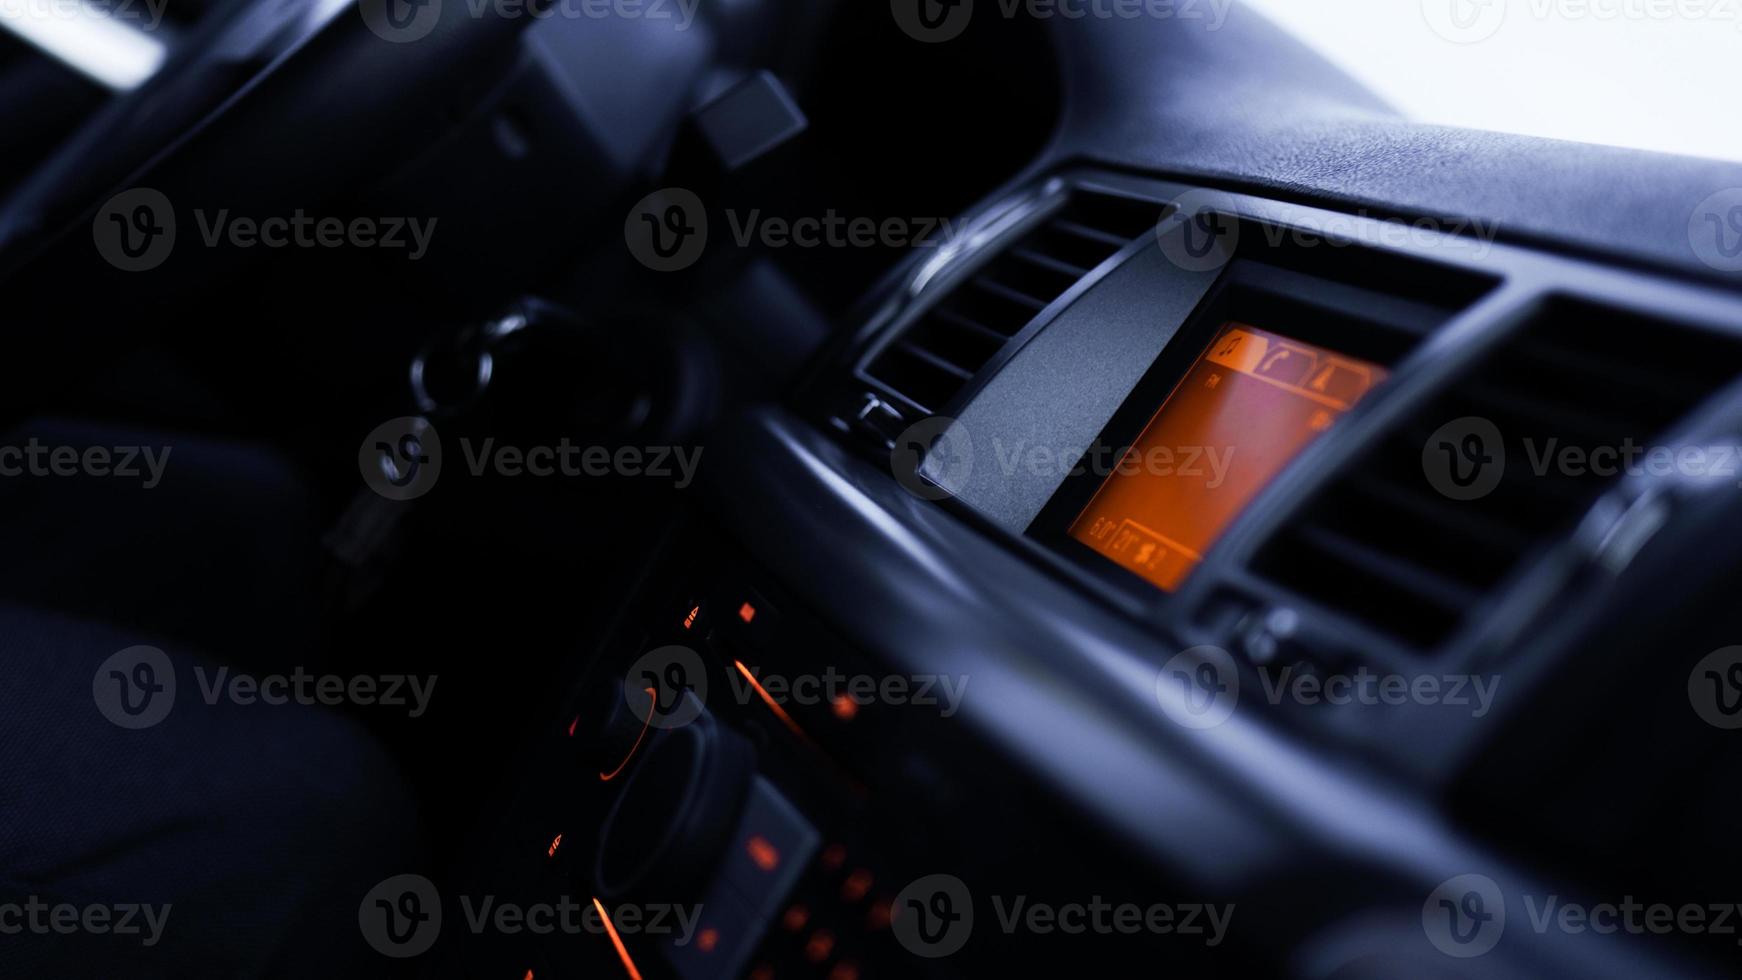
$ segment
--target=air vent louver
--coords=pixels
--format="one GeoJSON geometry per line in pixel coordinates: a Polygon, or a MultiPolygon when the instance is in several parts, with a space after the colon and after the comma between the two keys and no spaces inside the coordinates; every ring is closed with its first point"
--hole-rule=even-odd
{"type": "MultiPolygon", "coordinates": [[[[1562,301],[1501,345],[1460,381],[1392,430],[1377,448],[1325,488],[1257,557],[1257,572],[1290,592],[1351,616],[1414,647],[1429,648],[1446,639],[1472,609],[1529,555],[1571,528],[1615,476],[1567,471],[1548,461],[1565,450],[1648,445],[1742,368],[1738,345],[1728,338],[1562,301]],[[1434,488],[1423,458],[1431,440],[1446,440],[1441,427],[1466,418],[1486,419],[1499,435],[1505,465],[1493,490],[1463,501],[1434,488]]],[[[1460,451],[1469,425],[1448,430],[1460,451]]]]}
{"type": "Polygon", "coordinates": [[[1133,199],[1079,191],[1044,223],[1001,250],[999,254],[918,318],[876,356],[865,370],[869,377],[902,396],[924,414],[938,414],[997,352],[1050,304],[1132,240],[1153,228],[1161,206],[1133,199]]]}

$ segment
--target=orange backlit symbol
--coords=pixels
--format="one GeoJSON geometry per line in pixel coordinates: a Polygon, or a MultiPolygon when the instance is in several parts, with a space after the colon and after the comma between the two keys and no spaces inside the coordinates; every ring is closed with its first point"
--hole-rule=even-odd
{"type": "Polygon", "coordinates": [[[846,859],[846,850],[843,844],[835,843],[826,847],[820,858],[820,864],[825,870],[834,871],[842,867],[846,859]]]}
{"type": "Polygon", "coordinates": [[[597,897],[593,897],[593,906],[599,915],[604,928],[622,964],[631,980],[643,980],[642,975],[629,953],[627,948],[605,908],[597,897]]]}
{"type": "Polygon", "coordinates": [[[749,602],[744,602],[740,607],[738,611],[738,616],[744,623],[749,624],[754,620],[757,612],[756,608],[749,602]]]}
{"type": "Polygon", "coordinates": [[[841,896],[844,901],[850,903],[857,902],[869,892],[874,880],[873,875],[866,869],[860,868],[853,871],[843,883],[841,890],[841,896]]]}
{"type": "Polygon", "coordinates": [[[765,872],[773,872],[780,864],[780,854],[777,848],[762,835],[757,834],[751,836],[746,842],[746,850],[752,861],[759,869],[765,872]]]}
{"type": "MultiPolygon", "coordinates": [[[[642,727],[635,741],[623,759],[616,768],[608,773],[600,772],[600,781],[609,781],[613,779],[623,771],[635,754],[645,738],[653,717],[653,707],[651,703],[644,721],[642,727]]],[[[644,688],[644,692],[650,699],[656,699],[657,694],[654,688],[644,688]]]]}
{"type": "Polygon", "coordinates": [[[534,980],[534,970],[528,969],[523,976],[522,980],[534,980]]]}
{"type": "Polygon", "coordinates": [[[567,735],[572,738],[575,735],[580,716],[576,715],[567,726],[567,735]]]}
{"type": "Polygon", "coordinates": [[[873,903],[866,917],[867,928],[872,931],[878,931],[888,928],[892,919],[893,908],[892,899],[882,898],[873,903]]]}
{"type": "Polygon", "coordinates": [[[547,858],[553,858],[559,848],[564,835],[559,832],[551,842],[547,850],[547,858]]]}
{"type": "Polygon", "coordinates": [[[692,607],[682,621],[683,628],[687,630],[692,628],[699,615],[700,607],[697,605],[692,607]]]}
{"type": "Polygon", "coordinates": [[[1387,375],[1384,368],[1230,320],[1203,351],[1140,434],[1121,466],[1108,476],[1068,530],[1071,537],[1166,591],[1176,590],[1242,509],[1300,452],[1387,375]]]}
{"type": "Polygon", "coordinates": [[[805,947],[805,955],[811,962],[820,964],[829,958],[834,948],[835,940],[831,932],[827,930],[818,930],[809,937],[805,947]]]}
{"type": "Polygon", "coordinates": [[[831,701],[831,710],[838,719],[844,722],[850,721],[858,714],[859,706],[852,698],[845,694],[837,694],[831,701]]]}
{"type": "Polygon", "coordinates": [[[697,940],[698,948],[704,953],[711,953],[717,946],[720,938],[718,929],[713,927],[706,927],[698,935],[697,940]]]}
{"type": "Polygon", "coordinates": [[[767,691],[756,678],[754,673],[741,661],[734,660],[734,666],[747,681],[767,707],[797,736],[808,741],[808,736],[777,701],[767,691]]]}

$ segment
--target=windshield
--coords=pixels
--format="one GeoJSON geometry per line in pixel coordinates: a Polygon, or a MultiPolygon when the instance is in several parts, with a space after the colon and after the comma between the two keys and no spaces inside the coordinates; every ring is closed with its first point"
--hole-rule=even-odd
{"type": "Polygon", "coordinates": [[[1737,57],[1742,51],[1742,4],[1734,0],[1331,0],[1245,0],[1250,5],[1311,46],[1412,118],[1426,122],[1742,161],[1742,127],[1735,118],[1737,57]]]}

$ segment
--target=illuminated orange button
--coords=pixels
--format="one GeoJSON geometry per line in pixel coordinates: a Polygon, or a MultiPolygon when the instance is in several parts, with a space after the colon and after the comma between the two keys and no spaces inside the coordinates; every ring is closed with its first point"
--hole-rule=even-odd
{"type": "Polygon", "coordinates": [[[707,927],[700,932],[697,938],[698,948],[704,953],[711,953],[717,946],[720,938],[718,929],[713,927],[707,927]]]}
{"type": "Polygon", "coordinates": [[[866,917],[867,928],[872,931],[880,931],[889,927],[892,917],[892,899],[883,897],[873,903],[866,917]]]}
{"type": "Polygon", "coordinates": [[[762,835],[758,834],[750,837],[746,842],[746,850],[752,860],[758,868],[765,872],[773,872],[780,864],[780,854],[777,848],[762,835]]]}
{"type": "Polygon", "coordinates": [[[567,735],[572,738],[575,734],[581,716],[576,715],[567,726],[567,735]]]}
{"type": "Polygon", "coordinates": [[[738,616],[744,623],[748,624],[753,621],[757,613],[756,609],[750,602],[744,602],[740,607],[738,611],[738,616]]]}
{"type": "Polygon", "coordinates": [[[547,850],[547,858],[553,858],[559,848],[564,835],[559,832],[551,842],[547,850]]]}
{"type": "Polygon", "coordinates": [[[859,706],[853,699],[844,694],[838,694],[831,701],[831,708],[834,715],[843,722],[849,722],[858,714],[859,706]]]}
{"type": "Polygon", "coordinates": [[[700,606],[696,605],[690,609],[682,621],[682,625],[684,629],[688,630],[692,629],[699,615],[700,610],[700,606]]]}
{"type": "Polygon", "coordinates": [[[811,962],[819,964],[828,959],[834,949],[835,941],[831,932],[827,930],[818,930],[811,935],[805,946],[805,955],[811,962]]]}
{"type": "Polygon", "coordinates": [[[522,980],[534,980],[534,970],[528,969],[523,976],[522,980]]]}
{"type": "Polygon", "coordinates": [[[787,909],[782,918],[783,927],[787,930],[794,933],[802,931],[809,921],[809,912],[807,907],[801,904],[795,904],[787,909]]]}
{"type": "Polygon", "coordinates": [[[844,864],[846,857],[846,851],[844,845],[837,843],[828,846],[823,852],[820,858],[820,863],[823,869],[832,872],[840,869],[844,864]]]}
{"type": "Polygon", "coordinates": [[[846,902],[856,902],[863,898],[868,892],[873,883],[873,875],[866,869],[860,868],[854,870],[843,883],[841,890],[841,898],[846,902]]]}

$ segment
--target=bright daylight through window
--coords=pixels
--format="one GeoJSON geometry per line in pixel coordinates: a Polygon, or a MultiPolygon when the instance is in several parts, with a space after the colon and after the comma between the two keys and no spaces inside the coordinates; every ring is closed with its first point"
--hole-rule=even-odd
{"type": "Polygon", "coordinates": [[[1742,5],[1732,0],[1339,0],[1309,3],[1292,0],[1243,0],[1338,65],[1407,116],[1425,122],[1742,161],[1742,126],[1735,125],[1735,69],[1742,46],[1742,5]]]}

